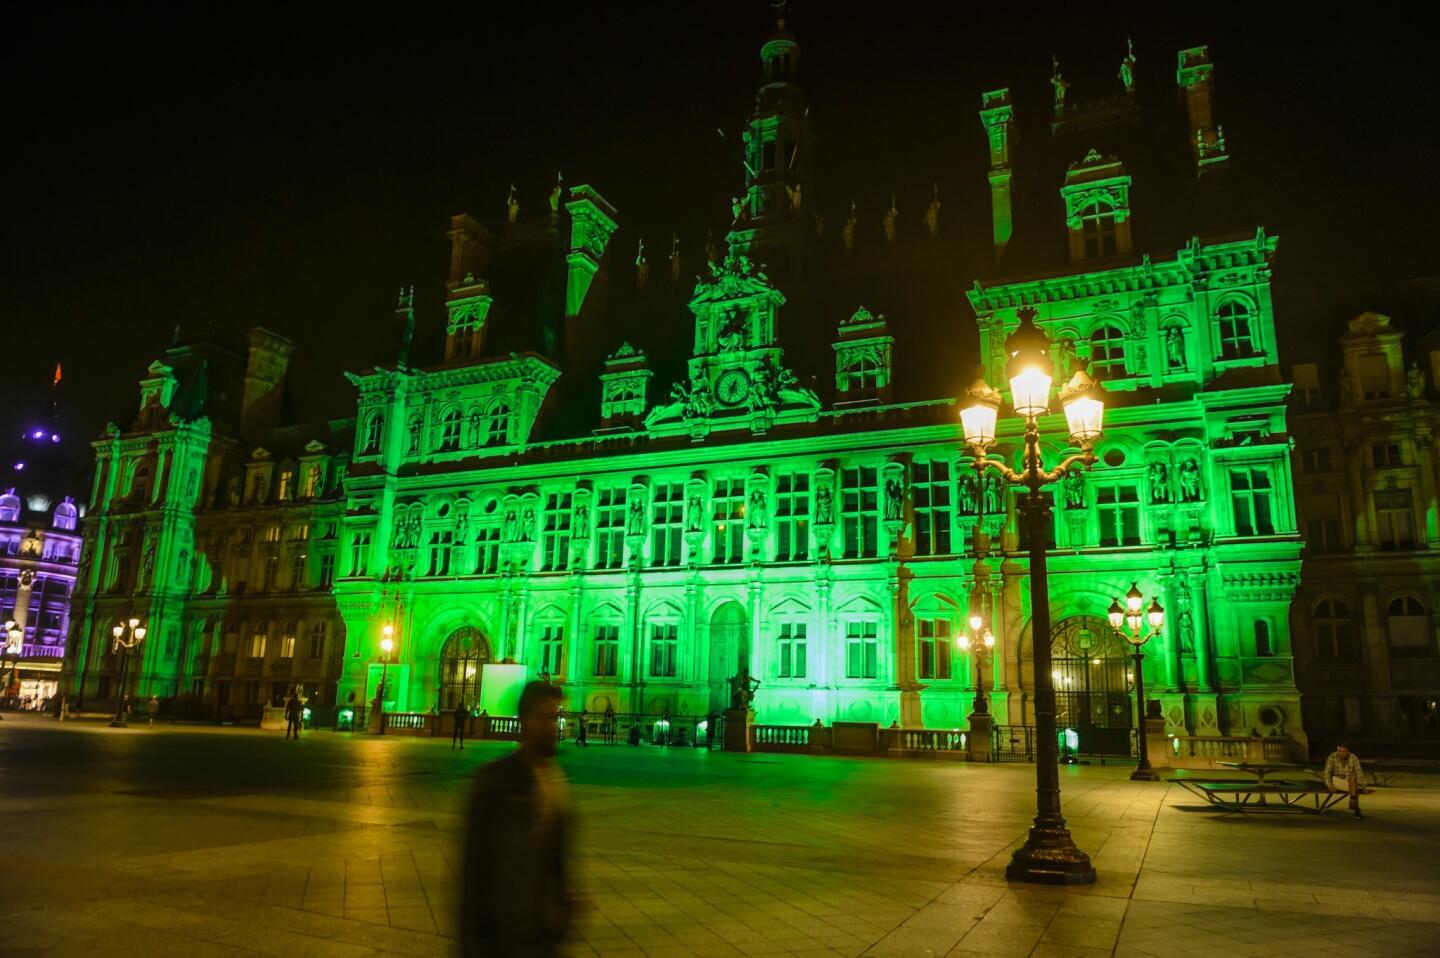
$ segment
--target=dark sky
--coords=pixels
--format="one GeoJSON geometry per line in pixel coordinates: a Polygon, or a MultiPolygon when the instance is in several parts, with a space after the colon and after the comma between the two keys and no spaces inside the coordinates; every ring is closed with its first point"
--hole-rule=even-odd
{"type": "MultiPolygon", "coordinates": [[[[289,12],[261,21],[228,14],[190,21],[128,10],[9,23],[1,64],[8,127],[0,289],[10,396],[0,420],[5,437],[41,409],[54,362],[64,361],[70,429],[89,437],[109,418],[129,417],[143,368],[163,351],[174,327],[236,331],[264,323],[297,341],[294,384],[306,416],[345,415],[352,397],[338,370],[366,366],[388,333],[395,286],[413,283],[432,323],[446,267],[447,216],[460,210],[497,224],[511,179],[534,209],[560,169],[569,182],[590,182],[619,208],[623,232],[648,224],[654,251],[672,228],[693,234],[725,219],[725,198],[740,182],[714,129],[738,130],[752,101],[759,45],[774,23],[765,2],[662,5],[480,4],[429,19],[366,19],[355,5],[306,21],[289,12]]],[[[1249,4],[1145,8],[1087,5],[1085,16],[1047,15],[1030,5],[808,4],[791,10],[824,164],[843,164],[856,189],[883,194],[897,178],[949,177],[974,187],[946,207],[947,225],[987,234],[979,92],[1008,84],[1021,108],[1046,105],[1051,50],[1059,54],[1075,99],[1111,93],[1126,34],[1133,34],[1144,77],[1173,84],[1176,49],[1208,42],[1216,65],[1217,111],[1239,171],[1262,197],[1257,219],[1282,237],[1277,279],[1296,312],[1343,289],[1439,272],[1435,229],[1440,220],[1440,136],[1432,52],[1407,7],[1318,5],[1304,18],[1266,23],[1249,4]],[[1330,10],[1365,11],[1365,20],[1333,19],[1330,10]]]]}

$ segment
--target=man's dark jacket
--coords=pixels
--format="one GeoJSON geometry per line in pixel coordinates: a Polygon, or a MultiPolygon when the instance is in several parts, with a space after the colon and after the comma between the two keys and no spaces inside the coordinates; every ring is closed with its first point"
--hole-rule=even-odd
{"type": "Polygon", "coordinates": [[[564,810],[558,811],[554,827],[544,835],[536,834],[537,787],[533,771],[518,752],[482,767],[476,774],[468,818],[460,912],[462,953],[468,958],[499,956],[506,958],[538,958],[555,955],[570,919],[566,879],[566,845],[570,823],[564,810]]]}

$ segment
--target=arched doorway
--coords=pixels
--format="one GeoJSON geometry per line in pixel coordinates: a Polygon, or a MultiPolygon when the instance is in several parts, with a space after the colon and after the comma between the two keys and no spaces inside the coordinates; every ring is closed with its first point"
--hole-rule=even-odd
{"type": "Polygon", "coordinates": [[[440,666],[439,708],[442,712],[452,710],[462,702],[473,708],[477,705],[484,664],[492,660],[489,642],[477,628],[463,627],[451,633],[442,647],[440,666]]]}
{"type": "Polygon", "coordinates": [[[709,665],[710,707],[712,711],[720,712],[730,707],[730,679],[743,670],[750,671],[749,633],[745,609],[737,602],[731,601],[720,606],[712,616],[709,631],[709,665]]]}
{"type": "Polygon", "coordinates": [[[1126,645],[1103,618],[1091,616],[1077,616],[1060,621],[1051,631],[1052,669],[1056,694],[1056,728],[1076,730],[1079,739],[1081,753],[1105,755],[1129,755],[1132,721],[1128,671],[1132,666],[1126,645]]]}

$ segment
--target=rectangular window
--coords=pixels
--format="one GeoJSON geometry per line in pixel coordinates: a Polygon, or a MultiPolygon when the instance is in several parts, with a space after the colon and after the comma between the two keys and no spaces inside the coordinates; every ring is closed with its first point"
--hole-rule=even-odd
{"type": "Polygon", "coordinates": [[[1305,535],[1307,554],[1329,554],[1344,551],[1337,497],[1328,495],[1308,496],[1303,501],[1303,513],[1305,521],[1305,535]]]}
{"type": "Polygon", "coordinates": [[[450,576],[450,565],[454,540],[453,531],[435,531],[430,536],[428,576],[450,576]]]}
{"type": "Polygon", "coordinates": [[[683,483],[660,483],[655,487],[652,508],[651,543],[651,565],[663,567],[675,567],[680,565],[683,524],[684,496],[683,483]]]}
{"type": "Polygon", "coordinates": [[[263,631],[258,631],[251,635],[250,644],[250,658],[264,658],[268,643],[268,635],[263,631]]]}
{"type": "Polygon", "coordinates": [[[857,620],[847,622],[845,627],[846,643],[846,678],[859,678],[872,679],[878,676],[878,656],[877,623],[873,620],[857,620]]]}
{"type": "Polygon", "coordinates": [[[918,643],[919,675],[920,679],[948,679],[952,677],[951,654],[950,620],[941,618],[926,618],[916,620],[918,643]]]}
{"type": "Polygon", "coordinates": [[[731,564],[744,562],[745,556],[745,492],[744,481],[740,479],[721,479],[716,481],[712,498],[712,561],[717,564],[731,564]]]}
{"type": "Polygon", "coordinates": [[[324,658],[327,628],[325,620],[321,619],[312,623],[309,630],[308,645],[308,657],[315,659],[324,658]]]}
{"type": "Polygon", "coordinates": [[[475,539],[476,547],[476,561],[474,572],[478,575],[492,575],[499,572],[500,527],[492,524],[477,527],[475,539]]]}
{"type": "Polygon", "coordinates": [[[262,591],[271,592],[275,590],[277,585],[279,557],[273,555],[263,558],[262,591]]]}
{"type": "Polygon", "coordinates": [[[1364,399],[1370,400],[1390,398],[1391,393],[1391,378],[1389,364],[1383,355],[1363,355],[1358,358],[1358,367],[1361,393],[1364,399]]]}
{"type": "Polygon", "coordinates": [[[368,561],[371,543],[371,534],[367,532],[355,532],[351,540],[350,572],[351,576],[364,576],[368,574],[368,561]]]}
{"type": "Polygon", "coordinates": [[[541,569],[549,571],[561,571],[568,569],[571,538],[572,494],[549,494],[546,499],[544,526],[542,541],[542,558],[541,569]]]}
{"type": "Polygon", "coordinates": [[[555,678],[563,677],[563,666],[564,634],[563,627],[558,625],[550,625],[542,628],[540,644],[541,648],[541,671],[555,678]]]}
{"type": "Polygon", "coordinates": [[[619,625],[599,625],[595,631],[595,657],[594,675],[598,677],[615,677],[617,673],[619,638],[619,625]]]}
{"type": "Polygon", "coordinates": [[[596,500],[594,533],[595,537],[595,569],[620,569],[624,561],[625,504],[623,491],[618,489],[603,489],[598,494],[596,500]]]}
{"type": "Polygon", "coordinates": [[[781,474],[777,479],[776,509],[777,537],[776,561],[795,561],[808,559],[810,539],[809,528],[810,493],[809,476],[803,473],[781,474]]]}
{"type": "Polygon", "coordinates": [[[675,677],[677,673],[678,626],[674,624],[651,624],[651,637],[650,676],[655,677],[675,677]]]}
{"type": "Polygon", "coordinates": [[[327,553],[321,556],[320,565],[320,576],[319,589],[328,590],[333,586],[336,561],[335,553],[327,553]]]}
{"type": "Polygon", "coordinates": [[[780,625],[778,676],[782,678],[804,678],[807,674],[807,622],[785,622],[780,625]]]}
{"type": "Polygon", "coordinates": [[[271,525],[266,527],[263,537],[263,541],[267,543],[272,543],[279,542],[281,537],[281,530],[279,525],[271,525]]]}
{"type": "Polygon", "coordinates": [[[1407,488],[1378,490],[1373,494],[1381,549],[1390,550],[1406,550],[1414,548],[1413,519],[1413,504],[1411,490],[1407,488]]]}
{"type": "Polygon", "coordinates": [[[1318,366],[1312,362],[1292,366],[1292,381],[1294,385],[1294,394],[1299,409],[1308,410],[1320,408],[1321,400],[1318,366]]]}
{"type": "Polygon", "coordinates": [[[308,553],[301,551],[295,551],[291,557],[290,580],[290,589],[297,591],[304,589],[306,585],[306,570],[308,559],[308,553]]]}
{"type": "Polygon", "coordinates": [[[1307,473],[1327,473],[1332,471],[1332,451],[1330,447],[1307,448],[1302,450],[1302,470],[1307,473]]]}
{"type": "Polygon", "coordinates": [[[280,658],[289,659],[294,657],[296,641],[296,636],[292,633],[288,633],[280,636],[278,655],[280,658]]]}
{"type": "Polygon", "coordinates": [[[1140,523],[1140,509],[1138,487],[1133,484],[1096,485],[1096,512],[1100,526],[1099,544],[1103,547],[1133,546],[1141,544],[1140,523]]]}
{"type": "Polygon", "coordinates": [[[912,469],[912,493],[914,516],[914,538],[916,555],[943,555],[951,553],[951,474],[949,464],[943,461],[915,462],[912,469]]]}
{"type": "Polygon", "coordinates": [[[1373,465],[1378,468],[1403,466],[1405,462],[1401,443],[1376,443],[1371,446],[1373,465]]]}
{"type": "Polygon", "coordinates": [[[1274,533],[1273,510],[1273,491],[1268,470],[1255,468],[1230,469],[1232,508],[1237,535],[1268,535],[1274,533]]]}
{"type": "Polygon", "coordinates": [[[841,501],[843,517],[844,543],[844,556],[848,558],[862,557],[875,558],[878,554],[878,473],[876,468],[856,467],[841,470],[841,501]]]}

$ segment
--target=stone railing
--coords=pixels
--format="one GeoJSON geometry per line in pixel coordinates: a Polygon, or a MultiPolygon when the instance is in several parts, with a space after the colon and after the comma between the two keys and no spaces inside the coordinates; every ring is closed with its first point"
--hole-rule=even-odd
{"type": "Polygon", "coordinates": [[[1294,760],[1294,742],[1288,737],[1224,736],[1173,736],[1170,741],[1175,764],[1201,763],[1212,764],[1218,761],[1289,762],[1294,760]]]}
{"type": "Polygon", "coordinates": [[[751,726],[752,746],[754,751],[809,753],[811,749],[810,726],[756,724],[751,726]]]}
{"type": "Polygon", "coordinates": [[[940,756],[963,757],[967,752],[967,732],[958,730],[889,728],[881,730],[881,742],[884,753],[894,757],[909,757],[940,756]]]}
{"type": "Polygon", "coordinates": [[[968,754],[968,733],[962,730],[948,729],[881,728],[874,723],[841,722],[827,727],[818,722],[811,726],[796,725],[753,724],[750,728],[749,743],[750,750],[761,752],[862,755],[894,757],[942,757],[964,760],[968,754]]]}

